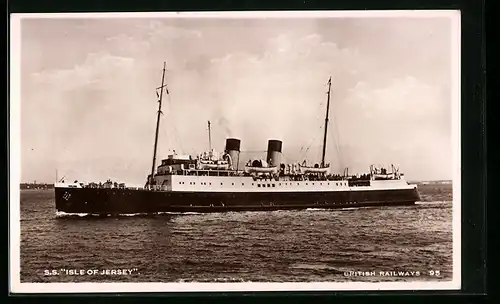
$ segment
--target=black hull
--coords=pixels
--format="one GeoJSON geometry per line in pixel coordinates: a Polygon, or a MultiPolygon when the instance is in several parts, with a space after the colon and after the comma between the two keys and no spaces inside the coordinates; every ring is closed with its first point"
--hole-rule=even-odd
{"type": "Polygon", "coordinates": [[[56,210],[67,213],[106,214],[116,215],[123,214],[151,214],[163,212],[202,212],[255,211],[294,210],[312,208],[333,209],[351,207],[390,206],[412,205],[420,199],[417,189],[346,191],[314,192],[235,192],[231,193],[211,192],[174,192],[122,189],[67,188],[55,188],[56,210]]]}

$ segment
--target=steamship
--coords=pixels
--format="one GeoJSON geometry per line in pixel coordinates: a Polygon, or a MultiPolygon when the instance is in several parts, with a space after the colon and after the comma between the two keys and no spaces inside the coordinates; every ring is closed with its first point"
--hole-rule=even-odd
{"type": "Polygon", "coordinates": [[[283,142],[277,139],[269,139],[267,147],[267,154],[265,158],[249,160],[242,168],[239,167],[241,140],[237,138],[226,138],[224,151],[220,154],[211,148],[210,121],[208,125],[209,135],[209,150],[195,156],[172,153],[156,167],[156,159],[161,111],[163,95],[169,93],[165,83],[165,62],[164,65],[161,86],[157,88],[158,108],[152,168],[144,187],[129,187],[122,183],[113,182],[109,180],[103,183],[65,182],[63,179],[55,183],[55,204],[58,212],[103,215],[138,214],[154,214],[166,212],[203,212],[295,210],[308,208],[329,209],[353,207],[412,205],[420,199],[417,186],[408,183],[396,167],[392,165],[390,169],[377,166],[370,166],[369,171],[363,175],[335,174],[330,173],[330,165],[325,163],[326,143],[330,101],[331,77],[328,82],[326,113],[321,161],[315,164],[301,163],[286,163],[282,161],[283,142]]]}

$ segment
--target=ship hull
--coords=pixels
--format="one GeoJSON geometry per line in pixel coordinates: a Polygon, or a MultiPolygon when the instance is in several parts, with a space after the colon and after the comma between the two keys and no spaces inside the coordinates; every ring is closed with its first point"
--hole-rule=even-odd
{"type": "Polygon", "coordinates": [[[106,189],[84,188],[55,188],[55,199],[57,211],[68,213],[111,215],[146,213],[151,214],[163,212],[202,212],[255,211],[294,210],[312,208],[333,209],[351,207],[392,206],[411,205],[420,199],[417,189],[391,189],[387,190],[373,189],[350,191],[298,192],[191,192],[154,191],[138,189],[106,189]]]}

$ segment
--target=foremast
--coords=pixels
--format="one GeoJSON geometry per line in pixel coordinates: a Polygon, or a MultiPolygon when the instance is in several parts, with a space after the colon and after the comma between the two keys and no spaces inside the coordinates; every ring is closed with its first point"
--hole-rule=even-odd
{"type": "Polygon", "coordinates": [[[327,103],[326,113],[324,131],[324,136],[323,143],[322,154],[321,167],[324,168],[325,166],[325,159],[326,147],[327,137],[327,133],[329,118],[329,108],[330,100],[331,80],[331,76],[328,81],[327,103]]]}
{"type": "MultiPolygon", "coordinates": [[[[166,62],[164,62],[162,77],[161,86],[155,89],[160,90],[159,96],[157,91],[159,107],[158,106],[157,119],[155,137],[154,145],[153,158],[150,179],[148,180],[148,184],[150,185],[154,184],[154,176],[156,164],[156,156],[157,152],[158,136],[159,132],[160,118],[162,113],[161,109],[162,105],[162,101],[164,88],[168,87],[165,83],[166,62]]],[[[166,93],[169,94],[168,89],[165,89],[166,93]]]]}

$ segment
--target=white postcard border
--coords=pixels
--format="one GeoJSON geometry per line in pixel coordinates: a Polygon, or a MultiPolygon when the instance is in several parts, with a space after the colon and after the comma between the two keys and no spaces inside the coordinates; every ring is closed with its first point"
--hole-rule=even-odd
{"type": "Polygon", "coordinates": [[[417,10],[389,10],[387,11],[277,11],[255,12],[167,12],[133,13],[103,13],[11,14],[10,33],[10,101],[9,105],[10,115],[10,149],[9,228],[10,253],[9,282],[10,292],[15,293],[112,293],[149,292],[265,291],[357,291],[396,290],[456,290],[461,288],[461,184],[460,110],[460,26],[460,11],[450,10],[421,11],[417,10]],[[441,282],[432,281],[424,282],[381,282],[375,283],[359,282],[336,283],[332,282],[294,283],[257,283],[253,282],[233,283],[20,283],[20,276],[20,173],[20,125],[21,101],[20,78],[21,54],[20,50],[21,20],[27,18],[260,18],[258,17],[278,18],[420,18],[446,17],[452,19],[451,55],[452,65],[452,136],[453,158],[453,218],[452,222],[453,236],[453,277],[451,281],[441,282]]]}

